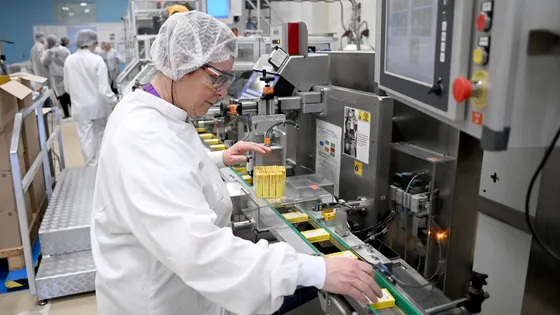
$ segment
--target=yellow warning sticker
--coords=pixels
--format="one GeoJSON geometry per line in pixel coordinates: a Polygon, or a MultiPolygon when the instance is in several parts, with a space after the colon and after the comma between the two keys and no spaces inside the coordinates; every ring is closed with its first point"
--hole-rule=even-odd
{"type": "Polygon", "coordinates": [[[355,161],[354,162],[354,173],[359,176],[362,177],[363,177],[363,166],[361,162],[355,161]]]}
{"type": "Polygon", "coordinates": [[[363,111],[358,111],[358,119],[362,121],[367,122],[369,123],[371,119],[371,114],[369,112],[363,111]]]}

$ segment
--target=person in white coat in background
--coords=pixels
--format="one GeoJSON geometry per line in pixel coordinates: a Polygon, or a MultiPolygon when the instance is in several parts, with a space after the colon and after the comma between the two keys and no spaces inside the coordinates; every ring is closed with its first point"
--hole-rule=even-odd
{"type": "Polygon", "coordinates": [[[96,268],[96,293],[99,314],[142,315],[180,314],[184,315],[255,314],[271,314],[282,305],[284,297],[293,294],[298,286],[315,287],[330,292],[349,295],[366,304],[367,298],[376,301],[381,292],[373,279],[373,266],[353,259],[316,257],[297,253],[291,246],[282,242],[270,245],[263,239],[256,244],[234,236],[231,227],[232,202],[217,168],[246,162],[245,153],[252,151],[265,155],[271,149],[255,143],[238,142],[225,151],[207,152],[200,140],[191,118],[205,115],[211,106],[224,96],[234,77],[231,72],[237,52],[236,37],[226,25],[205,13],[192,11],[172,15],[162,26],[152,46],[151,54],[157,74],[150,83],[125,95],[110,117],[100,153],[93,199],[91,232],[92,252],[96,268]]]}
{"type": "Polygon", "coordinates": [[[72,99],[72,115],[76,124],[82,152],[86,166],[96,166],[99,149],[107,122],[112,106],[117,100],[116,96],[111,90],[108,81],[107,68],[102,58],[93,53],[98,43],[96,31],[88,30],[81,30],[77,37],[77,52],[67,58],[64,67],[64,87],[72,99]]]}
{"type": "Polygon", "coordinates": [[[62,37],[60,41],[60,45],[70,56],[71,52],[69,48],[68,48],[70,44],[70,41],[68,37],[62,37]]]}
{"type": "MultiPolygon", "coordinates": [[[[63,109],[64,114],[64,118],[69,118],[71,115],[70,111],[71,103],[71,99],[69,94],[63,89],[63,92],[62,96],[59,96],[58,99],[63,109]]],[[[68,47],[70,44],[68,37],[62,37],[60,41],[60,48],[62,52],[66,57],[70,55],[71,53],[68,47]]]]}
{"type": "MultiPolygon", "coordinates": [[[[34,36],[35,40],[35,43],[31,50],[30,55],[30,60],[32,65],[33,73],[36,75],[41,76],[48,79],[48,71],[41,61],[42,56],[46,49],[47,43],[46,43],[44,35],[39,33],[34,36]]],[[[36,88],[40,88],[43,84],[35,84],[36,88]]]]}
{"type": "Polygon", "coordinates": [[[103,42],[102,45],[104,52],[104,59],[107,65],[109,73],[109,82],[111,86],[112,91],[116,94],[118,93],[117,86],[117,78],[120,73],[120,64],[122,61],[120,55],[116,49],[112,48],[111,44],[107,42],[103,42]]]}
{"type": "Polygon", "coordinates": [[[41,59],[42,63],[47,69],[49,74],[48,78],[50,83],[50,87],[52,88],[55,95],[63,108],[64,116],[68,118],[68,107],[63,104],[64,98],[66,93],[64,87],[64,67],[65,61],[69,55],[68,51],[61,47],[58,42],[58,38],[54,35],[50,35],[46,37],[47,45],[47,50],[43,53],[43,57],[41,59]]]}

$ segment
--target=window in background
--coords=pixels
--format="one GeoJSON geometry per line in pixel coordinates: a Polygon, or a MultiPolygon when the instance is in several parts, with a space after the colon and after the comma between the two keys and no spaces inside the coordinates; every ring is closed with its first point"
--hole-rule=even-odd
{"type": "Polygon", "coordinates": [[[222,18],[228,18],[229,16],[229,8],[230,10],[229,0],[207,0],[206,4],[207,12],[210,15],[214,17],[219,19],[222,18]]]}
{"type": "Polygon", "coordinates": [[[55,20],[57,24],[68,25],[83,25],[89,23],[97,23],[97,10],[96,3],[92,2],[55,2],[55,20]]]}

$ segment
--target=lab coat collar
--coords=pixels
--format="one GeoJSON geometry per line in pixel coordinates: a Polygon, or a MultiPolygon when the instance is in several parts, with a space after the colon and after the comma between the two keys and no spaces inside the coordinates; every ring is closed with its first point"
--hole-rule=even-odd
{"type": "Polygon", "coordinates": [[[139,89],[138,89],[133,92],[128,93],[127,96],[130,95],[132,100],[137,100],[146,104],[156,109],[161,113],[165,115],[183,122],[190,122],[187,112],[172,104],[162,99],[144,91],[139,89]]]}

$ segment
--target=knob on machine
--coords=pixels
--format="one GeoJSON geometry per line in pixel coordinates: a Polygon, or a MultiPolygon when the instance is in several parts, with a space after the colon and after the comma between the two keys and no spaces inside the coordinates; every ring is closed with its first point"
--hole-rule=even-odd
{"type": "Polygon", "coordinates": [[[491,27],[491,18],[489,14],[485,12],[482,12],[478,14],[476,21],[476,26],[478,31],[483,32],[489,31],[491,27]]]}
{"type": "Polygon", "coordinates": [[[456,102],[460,103],[470,99],[474,106],[480,109],[484,108],[486,105],[486,89],[488,78],[488,76],[486,72],[482,70],[478,70],[472,76],[471,81],[463,77],[457,77],[453,84],[453,96],[456,102]]]}

